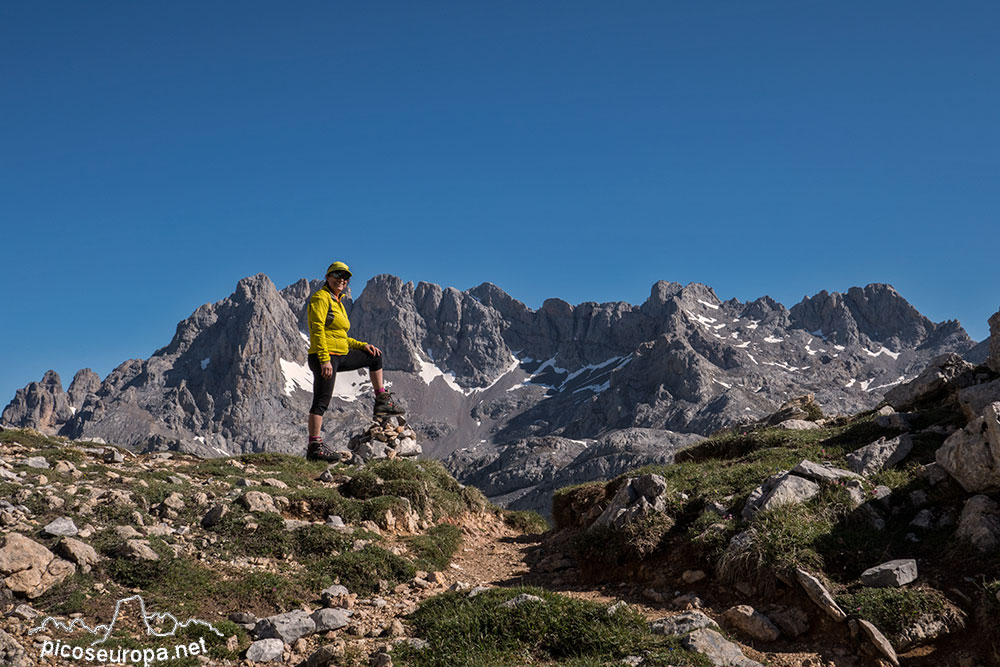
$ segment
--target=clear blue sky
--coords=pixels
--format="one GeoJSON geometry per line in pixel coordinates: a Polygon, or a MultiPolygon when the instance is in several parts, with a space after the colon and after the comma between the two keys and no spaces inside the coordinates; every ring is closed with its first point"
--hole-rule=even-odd
{"type": "Polygon", "coordinates": [[[1000,200],[1000,5],[994,1],[671,1],[325,2],[9,2],[0,4],[0,214],[3,227],[0,405],[50,367],[68,380],[82,366],[104,375],[125,358],[146,357],[170,340],[176,324],[201,304],[226,297],[241,277],[264,271],[281,287],[303,277],[320,277],[330,260],[344,259],[356,270],[355,295],[371,275],[384,272],[465,289],[490,280],[534,308],[547,298],[641,303],[656,279],[707,283],[723,298],[751,299],[767,293],[790,307],[805,295],[875,282],[889,282],[933,321],[958,318],[976,340],[988,335],[985,319],[1000,307],[997,219],[1000,200]]]}

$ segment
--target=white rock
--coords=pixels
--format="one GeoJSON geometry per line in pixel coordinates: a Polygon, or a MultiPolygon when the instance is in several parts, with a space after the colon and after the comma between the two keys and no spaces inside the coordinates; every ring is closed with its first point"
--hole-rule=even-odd
{"type": "Polygon", "coordinates": [[[884,469],[892,467],[901,461],[912,451],[913,445],[912,437],[905,434],[892,439],[881,438],[875,442],[849,453],[846,457],[849,467],[856,473],[866,476],[874,474],[884,469]]]}
{"type": "Polygon", "coordinates": [[[916,580],[918,576],[916,559],[899,559],[880,564],[868,569],[861,574],[861,581],[865,586],[874,587],[899,587],[916,580]]]}
{"type": "Polygon", "coordinates": [[[990,552],[1000,546],[1000,505],[985,495],[977,495],[967,500],[960,515],[958,528],[955,533],[955,537],[969,542],[981,552],[990,552]]]}
{"type": "Polygon", "coordinates": [[[269,662],[282,660],[284,651],[284,644],[280,639],[274,638],[268,638],[253,642],[248,649],[246,655],[247,659],[252,662],[269,662]]]}
{"type": "Polygon", "coordinates": [[[832,618],[838,622],[842,622],[846,620],[846,615],[819,579],[799,568],[796,571],[796,576],[808,596],[825,612],[832,618]]]}

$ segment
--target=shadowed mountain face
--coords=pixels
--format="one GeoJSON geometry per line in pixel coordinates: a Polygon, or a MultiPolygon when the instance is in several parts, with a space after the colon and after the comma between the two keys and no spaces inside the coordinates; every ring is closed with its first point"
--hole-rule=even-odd
{"type": "MultiPolygon", "coordinates": [[[[965,353],[975,346],[957,322],[930,323],[889,285],[875,285],[807,298],[790,310],[766,296],[751,302],[721,301],[709,286],[656,282],[644,304],[548,301],[534,311],[489,283],[464,291],[382,275],[373,278],[349,309],[353,337],[376,344],[385,351],[387,380],[408,406],[411,423],[424,440],[424,451],[435,458],[452,457],[457,474],[485,466],[485,459],[524,461],[533,442],[546,443],[564,464],[579,457],[572,443],[594,444],[614,432],[640,428],[642,450],[653,449],[651,431],[701,434],[761,417],[792,396],[811,392],[827,413],[850,412],[876,405],[887,388],[916,375],[933,357],[946,352],[965,353]],[[507,445],[520,447],[519,454],[495,459],[507,445]]],[[[3,423],[86,439],[100,439],[141,449],[180,449],[206,456],[257,451],[303,452],[305,444],[305,417],[311,397],[311,376],[306,367],[305,302],[321,282],[300,281],[280,291],[262,274],[241,280],[229,298],[202,306],[178,325],[172,341],[149,358],[125,361],[102,381],[89,370],[80,371],[66,392],[55,372],[21,390],[3,412],[3,423]]],[[[338,376],[335,400],[324,424],[327,441],[339,446],[368,421],[372,389],[364,376],[352,371],[338,376]]],[[[512,491],[500,484],[497,495],[512,491]]]]}

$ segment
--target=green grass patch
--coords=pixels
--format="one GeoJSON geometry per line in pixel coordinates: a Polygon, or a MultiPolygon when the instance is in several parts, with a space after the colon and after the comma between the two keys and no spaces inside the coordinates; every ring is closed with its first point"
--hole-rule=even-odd
{"type": "Polygon", "coordinates": [[[284,530],[284,521],[280,515],[271,513],[256,515],[251,515],[238,509],[232,509],[218,523],[206,530],[217,534],[223,539],[214,546],[225,551],[224,555],[258,557],[282,558],[293,553],[291,532],[284,530]],[[248,517],[258,526],[255,530],[248,530],[246,521],[248,517]]]}
{"type": "Polygon", "coordinates": [[[407,546],[414,557],[415,566],[419,569],[431,571],[436,571],[445,569],[462,542],[462,530],[456,526],[443,523],[432,527],[425,534],[413,536],[406,539],[407,546]]]}
{"type": "Polygon", "coordinates": [[[726,572],[745,573],[752,578],[752,570],[769,570],[775,574],[792,575],[797,567],[809,570],[823,570],[824,560],[815,547],[816,539],[831,532],[833,525],[832,517],[825,512],[816,510],[815,506],[805,505],[784,505],[772,510],[759,512],[753,524],[755,538],[749,549],[724,554],[720,564],[726,572]]]}
{"type": "Polygon", "coordinates": [[[545,533],[550,528],[548,523],[544,517],[536,511],[528,510],[515,511],[513,510],[503,510],[502,515],[504,523],[508,526],[525,534],[538,534],[545,533]]]}
{"type": "Polygon", "coordinates": [[[0,444],[17,443],[33,450],[29,456],[45,456],[52,464],[57,460],[65,460],[78,463],[84,460],[85,454],[76,449],[65,439],[49,437],[30,429],[4,429],[0,434],[0,444]]]}
{"type": "Polygon", "coordinates": [[[111,580],[125,588],[151,589],[154,585],[169,582],[189,584],[194,573],[204,569],[188,559],[173,557],[173,553],[161,539],[154,537],[146,538],[153,551],[159,556],[159,560],[143,560],[115,555],[115,548],[105,544],[101,545],[109,551],[110,558],[104,564],[104,568],[111,580]]]}
{"type": "Polygon", "coordinates": [[[405,646],[397,646],[392,653],[395,664],[435,667],[449,665],[491,666],[538,663],[584,665],[613,664],[628,655],[644,655],[648,665],[711,665],[707,658],[682,650],[679,638],[651,634],[643,616],[627,608],[609,616],[606,606],[555,594],[536,588],[496,588],[471,598],[464,593],[445,593],[425,601],[409,618],[418,635],[429,642],[429,648],[418,650],[405,646]],[[500,607],[501,603],[523,593],[539,596],[544,602],[529,602],[513,608],[500,607]]]}
{"type": "Polygon", "coordinates": [[[125,525],[131,525],[134,523],[132,515],[134,511],[139,511],[144,520],[149,517],[135,505],[106,502],[99,502],[93,509],[93,515],[99,524],[108,526],[125,525]]]}
{"type": "Polygon", "coordinates": [[[375,592],[379,589],[379,581],[384,580],[391,586],[414,579],[416,568],[409,561],[375,545],[369,545],[357,551],[353,550],[319,559],[308,564],[307,568],[313,577],[314,587],[322,588],[330,585],[338,580],[352,592],[363,595],[375,592]]]}
{"type": "Polygon", "coordinates": [[[697,549],[707,560],[714,562],[722,555],[731,538],[736,532],[736,520],[730,516],[728,518],[722,517],[711,511],[704,511],[689,525],[687,537],[697,549]]]}
{"type": "Polygon", "coordinates": [[[235,611],[248,612],[264,617],[277,613],[277,610],[289,610],[308,602],[317,596],[319,589],[315,588],[313,576],[307,572],[291,575],[257,571],[233,571],[224,573],[226,578],[219,578],[206,592],[205,602],[211,604],[222,604],[226,614],[235,611]]]}
{"type": "Polygon", "coordinates": [[[31,604],[37,609],[44,609],[49,614],[68,616],[72,614],[85,612],[88,608],[88,592],[93,591],[93,586],[98,581],[93,570],[87,574],[78,570],[74,574],[49,589],[31,604]]]}
{"type": "Polygon", "coordinates": [[[345,522],[350,523],[362,520],[363,502],[353,498],[346,498],[336,489],[317,487],[287,491],[283,493],[291,503],[292,510],[296,511],[298,504],[304,502],[309,509],[309,513],[301,518],[307,518],[324,519],[328,516],[333,515],[340,516],[345,522]]]}
{"type": "Polygon", "coordinates": [[[942,612],[946,607],[946,602],[941,593],[932,589],[874,588],[862,587],[850,593],[846,593],[836,596],[836,601],[846,613],[860,617],[872,623],[888,636],[895,635],[916,621],[924,614],[942,612]]]}
{"type": "Polygon", "coordinates": [[[353,472],[345,471],[352,479],[340,488],[344,496],[364,500],[387,496],[406,498],[417,513],[430,512],[433,519],[458,516],[467,511],[482,511],[488,506],[481,492],[471,487],[462,487],[438,461],[415,461],[398,458],[374,461],[353,472]]]}
{"type": "Polygon", "coordinates": [[[841,434],[848,428],[844,427],[829,427],[819,429],[796,431],[774,428],[751,430],[728,430],[704,440],[693,446],[677,452],[675,459],[677,463],[728,460],[741,458],[754,451],[770,448],[796,449],[809,446],[841,434]]]}

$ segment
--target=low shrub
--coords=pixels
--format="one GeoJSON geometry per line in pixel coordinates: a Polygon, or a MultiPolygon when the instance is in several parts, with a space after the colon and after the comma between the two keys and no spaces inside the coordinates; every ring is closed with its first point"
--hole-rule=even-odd
{"type": "Polygon", "coordinates": [[[438,666],[451,665],[507,665],[536,663],[590,665],[618,663],[627,655],[644,654],[644,665],[711,665],[706,657],[682,650],[679,638],[651,634],[643,616],[628,608],[609,615],[606,605],[566,597],[535,588],[524,587],[511,589],[499,588],[489,590],[471,598],[464,593],[446,593],[427,600],[409,618],[417,634],[429,642],[429,647],[420,651],[400,644],[393,651],[393,662],[402,665],[438,666]],[[501,607],[502,603],[524,593],[540,597],[542,602],[529,601],[511,608],[501,607]]]}
{"type": "Polygon", "coordinates": [[[502,513],[503,520],[506,525],[525,534],[538,534],[543,533],[549,530],[549,525],[545,518],[537,512],[529,510],[516,511],[512,510],[504,510],[502,513]]]}
{"type": "Polygon", "coordinates": [[[456,526],[443,523],[432,527],[424,534],[407,538],[406,542],[414,558],[414,564],[419,569],[431,571],[442,570],[446,568],[462,542],[462,530],[456,526]]]}
{"type": "Polygon", "coordinates": [[[313,574],[315,586],[325,587],[337,580],[353,593],[368,594],[379,591],[379,581],[384,580],[391,586],[410,580],[415,576],[415,566],[405,559],[377,546],[369,545],[357,551],[349,551],[319,559],[308,564],[307,568],[313,574]]]}
{"type": "Polygon", "coordinates": [[[836,596],[836,601],[846,613],[862,618],[872,623],[888,636],[897,634],[927,613],[942,612],[946,606],[946,601],[940,593],[932,589],[912,588],[871,588],[864,587],[836,596]]]}

